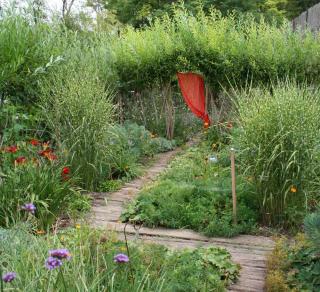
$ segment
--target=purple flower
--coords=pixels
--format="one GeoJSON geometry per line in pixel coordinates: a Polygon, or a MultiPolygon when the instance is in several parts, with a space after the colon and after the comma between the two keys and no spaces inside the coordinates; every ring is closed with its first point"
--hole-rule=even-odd
{"type": "Polygon", "coordinates": [[[65,259],[69,260],[71,257],[71,256],[70,252],[66,249],[55,249],[57,250],[53,250],[49,251],[49,255],[52,257],[56,258],[60,260],[65,259]]]}
{"type": "Polygon", "coordinates": [[[23,210],[29,213],[30,213],[34,214],[36,209],[35,205],[32,203],[28,203],[24,204],[21,208],[23,210]]]}
{"type": "Polygon", "coordinates": [[[2,279],[5,283],[9,283],[13,281],[16,277],[16,273],[14,272],[9,272],[5,274],[4,274],[2,278],[2,279]]]}
{"type": "Polygon", "coordinates": [[[61,260],[50,256],[46,261],[45,265],[47,269],[52,270],[56,268],[61,266],[62,265],[62,261],[61,260]]]}
{"type": "Polygon", "coordinates": [[[119,253],[121,254],[117,254],[114,258],[114,262],[119,263],[125,263],[129,262],[129,257],[127,255],[123,254],[119,253]]]}

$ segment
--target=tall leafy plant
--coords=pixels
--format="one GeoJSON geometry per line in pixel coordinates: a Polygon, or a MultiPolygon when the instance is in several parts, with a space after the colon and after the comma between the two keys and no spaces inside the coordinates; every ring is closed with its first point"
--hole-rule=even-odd
{"type": "Polygon", "coordinates": [[[240,156],[242,169],[250,178],[256,188],[256,195],[259,199],[264,221],[279,224],[285,222],[294,224],[302,222],[304,210],[311,206],[316,195],[314,182],[319,175],[318,144],[320,136],[320,123],[318,118],[320,113],[320,93],[318,89],[312,89],[305,86],[300,87],[294,83],[288,82],[273,86],[271,91],[267,89],[251,89],[247,92],[240,93],[237,99],[238,122],[240,127],[233,140],[241,152],[240,156]]]}
{"type": "Polygon", "coordinates": [[[80,63],[75,62],[62,67],[54,72],[50,78],[43,82],[43,92],[42,105],[44,117],[55,141],[64,152],[71,167],[78,175],[81,179],[83,187],[87,189],[95,189],[101,179],[108,177],[109,171],[108,154],[108,150],[106,145],[108,129],[111,122],[114,108],[111,100],[112,94],[110,89],[106,89],[104,85],[98,78],[95,68],[88,67],[87,63],[80,63]]]}

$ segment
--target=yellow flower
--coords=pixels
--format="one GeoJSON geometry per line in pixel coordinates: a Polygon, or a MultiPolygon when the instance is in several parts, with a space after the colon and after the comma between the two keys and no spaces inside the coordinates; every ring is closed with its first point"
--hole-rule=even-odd
{"type": "Polygon", "coordinates": [[[126,247],[122,246],[121,248],[120,246],[120,250],[123,252],[127,251],[126,247]]]}
{"type": "Polygon", "coordinates": [[[290,190],[292,193],[296,193],[297,192],[297,188],[295,186],[291,186],[290,190]]]}
{"type": "Polygon", "coordinates": [[[81,225],[80,224],[76,224],[75,227],[76,229],[80,229],[81,227],[81,225]]]}
{"type": "Polygon", "coordinates": [[[44,230],[37,230],[36,233],[38,235],[42,235],[46,233],[44,230]]]}
{"type": "Polygon", "coordinates": [[[64,239],[64,236],[61,236],[60,239],[62,241],[64,241],[65,237],[64,239]]]}

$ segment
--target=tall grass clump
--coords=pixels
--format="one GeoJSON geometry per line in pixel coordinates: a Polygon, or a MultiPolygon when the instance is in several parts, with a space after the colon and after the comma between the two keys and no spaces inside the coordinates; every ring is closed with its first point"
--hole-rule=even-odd
{"type": "Polygon", "coordinates": [[[291,82],[285,82],[274,86],[270,89],[253,89],[240,93],[237,100],[237,107],[239,122],[239,129],[234,137],[234,142],[241,152],[241,167],[253,183],[256,189],[256,194],[259,199],[263,220],[267,223],[293,225],[301,223],[306,210],[314,205],[319,173],[319,152],[320,124],[319,120],[320,108],[320,93],[318,89],[313,89],[306,86],[300,86],[291,82]]]}
{"type": "Polygon", "coordinates": [[[83,64],[75,62],[54,71],[48,79],[43,82],[43,88],[42,105],[44,118],[54,139],[58,145],[64,152],[72,170],[78,175],[82,182],[82,187],[89,189],[95,189],[101,179],[108,177],[109,170],[109,154],[106,145],[108,129],[112,119],[114,108],[111,100],[112,96],[111,90],[105,88],[104,84],[97,76],[97,72],[86,63],[83,64]]]}

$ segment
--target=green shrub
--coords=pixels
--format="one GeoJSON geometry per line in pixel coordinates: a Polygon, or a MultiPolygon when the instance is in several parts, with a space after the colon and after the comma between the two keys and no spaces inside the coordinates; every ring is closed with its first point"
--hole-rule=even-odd
{"type": "Polygon", "coordinates": [[[118,241],[114,235],[84,227],[76,230],[65,230],[55,235],[49,235],[45,237],[31,235],[18,225],[15,229],[9,230],[0,229],[1,251],[0,269],[4,272],[15,271],[18,277],[11,283],[3,283],[5,288],[16,289],[20,291],[42,291],[46,290],[71,291],[81,291],[85,290],[94,291],[180,291],[224,291],[226,286],[237,278],[239,271],[239,267],[231,261],[230,254],[224,249],[213,247],[206,249],[201,249],[170,252],[163,246],[129,243],[129,262],[120,264],[113,261],[115,254],[123,253],[128,254],[125,243],[118,241]],[[44,264],[49,255],[49,249],[64,248],[68,249],[72,256],[70,260],[64,260],[62,266],[54,270],[49,271],[44,264]]]}
{"type": "Polygon", "coordinates": [[[139,29],[127,28],[122,34],[121,39],[115,39],[111,46],[115,57],[114,67],[119,77],[121,89],[141,91],[159,84],[163,87],[172,81],[177,71],[188,71],[201,72],[212,89],[216,91],[221,91],[221,85],[229,89],[231,84],[235,84],[239,87],[244,87],[251,82],[255,84],[268,84],[279,79],[284,79],[288,76],[295,77],[300,81],[318,82],[320,65],[317,55],[320,43],[318,38],[314,38],[311,32],[306,32],[302,35],[299,31],[293,32],[290,23],[285,22],[280,27],[277,23],[267,24],[262,18],[258,23],[253,16],[247,15],[237,18],[232,15],[224,17],[217,11],[213,10],[207,15],[201,11],[196,15],[192,15],[182,9],[176,9],[172,18],[166,16],[153,22],[150,26],[139,29]]]}
{"type": "Polygon", "coordinates": [[[110,178],[117,179],[123,178],[121,177],[132,178],[140,174],[137,165],[144,157],[152,156],[157,153],[164,152],[174,149],[175,145],[175,140],[170,141],[164,138],[157,137],[146,130],[144,126],[140,126],[134,123],[125,122],[124,125],[114,125],[108,129],[108,147],[110,150],[109,156],[111,168],[110,178]]]}
{"type": "Polygon", "coordinates": [[[84,63],[79,64],[75,63],[64,66],[52,73],[49,79],[43,82],[42,87],[43,94],[41,103],[42,105],[44,119],[54,139],[61,150],[65,154],[67,161],[71,168],[81,180],[82,187],[92,190],[96,188],[101,180],[107,178],[110,172],[110,167],[108,159],[108,149],[107,144],[109,127],[112,120],[113,108],[110,90],[105,88],[101,81],[97,77],[94,67],[89,67],[84,63]]]}
{"type": "Polygon", "coordinates": [[[272,87],[272,92],[266,89],[252,89],[247,92],[240,93],[237,100],[237,105],[239,129],[234,132],[233,142],[240,151],[240,163],[243,171],[248,176],[252,177],[264,222],[291,227],[301,224],[306,210],[316,197],[316,192],[319,173],[318,166],[319,162],[318,158],[319,154],[318,147],[320,123],[318,117],[320,113],[320,105],[319,101],[320,93],[317,89],[313,89],[287,82],[272,87]]]}
{"type": "Polygon", "coordinates": [[[315,251],[311,244],[303,234],[298,234],[293,240],[284,238],[277,241],[276,246],[274,250],[268,259],[268,273],[266,281],[266,290],[271,292],[274,291],[290,291],[294,292],[299,291],[318,291],[320,288],[320,260],[319,253],[315,251]]]}
{"type": "Polygon", "coordinates": [[[9,152],[7,147],[1,152],[2,156],[0,162],[0,226],[9,226],[18,221],[27,219],[31,219],[32,223],[37,227],[45,229],[51,227],[58,217],[64,215],[75,215],[78,209],[83,211],[89,209],[89,204],[88,199],[81,195],[78,188],[74,186],[77,179],[72,173],[66,174],[62,173],[64,167],[68,167],[61,160],[57,161],[58,158],[56,154],[48,150],[42,150],[42,146],[34,146],[24,143],[20,143],[16,152],[9,152]],[[29,216],[20,208],[27,203],[33,203],[37,208],[34,216],[29,216]]]}

